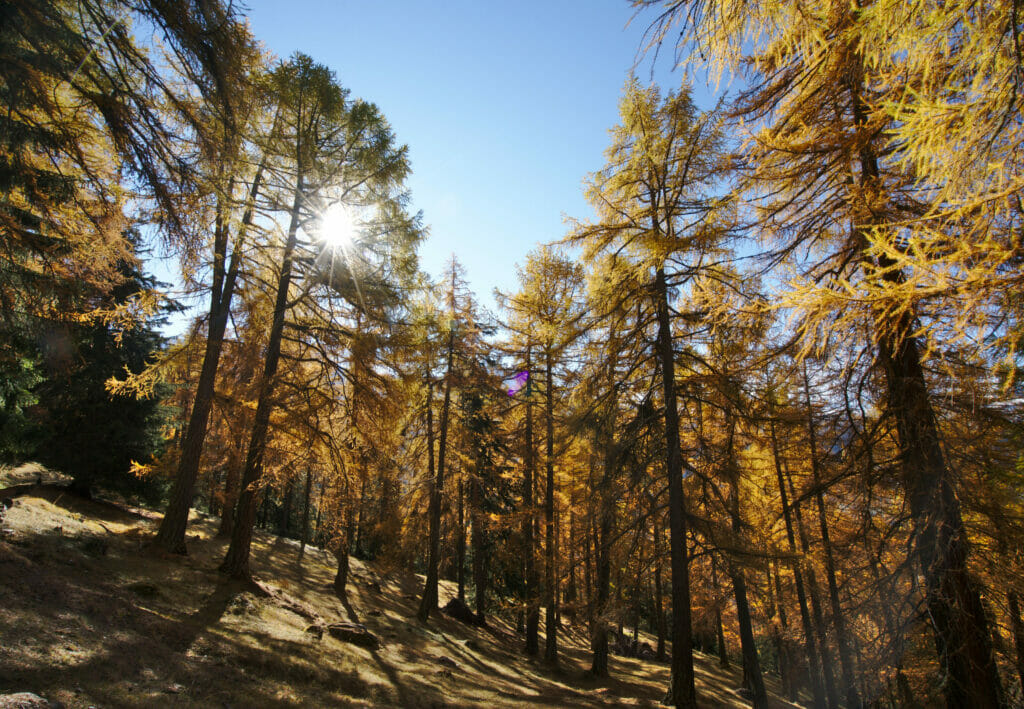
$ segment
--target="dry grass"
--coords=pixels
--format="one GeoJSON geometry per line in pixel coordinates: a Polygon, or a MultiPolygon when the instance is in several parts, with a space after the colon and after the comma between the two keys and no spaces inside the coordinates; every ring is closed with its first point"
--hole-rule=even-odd
{"type": "MultiPolygon", "coordinates": [[[[159,557],[143,549],[157,519],[152,512],[72,497],[55,484],[44,485],[19,496],[8,513],[0,549],[0,692],[32,691],[70,707],[294,707],[397,706],[401,707],[520,706],[657,706],[669,679],[668,665],[612,657],[610,681],[598,681],[585,675],[589,660],[583,626],[570,626],[562,634],[562,666],[553,670],[520,654],[521,641],[502,618],[493,618],[489,629],[470,628],[442,616],[423,626],[414,619],[421,576],[382,575],[375,569],[353,560],[350,600],[353,611],[383,642],[378,650],[368,650],[304,632],[312,616],[326,622],[351,619],[329,587],[334,574],[326,556],[311,547],[300,560],[298,544],[269,535],[256,534],[253,567],[260,589],[225,583],[215,570],[226,544],[213,536],[215,523],[200,517],[190,526],[189,557],[159,557]],[[443,656],[456,662],[454,669],[439,661],[443,656]]],[[[744,706],[733,690],[741,685],[738,671],[721,670],[711,658],[698,655],[698,690],[704,707],[744,706]]],[[[0,477],[0,488],[19,482],[9,473],[0,477]]],[[[455,592],[442,582],[442,604],[455,592]]]]}

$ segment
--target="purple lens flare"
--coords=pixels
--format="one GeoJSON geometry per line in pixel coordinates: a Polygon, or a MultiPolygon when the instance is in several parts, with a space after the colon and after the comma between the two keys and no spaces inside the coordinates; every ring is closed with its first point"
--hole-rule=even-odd
{"type": "Polygon", "coordinates": [[[508,387],[507,392],[510,397],[514,396],[527,385],[529,377],[529,371],[523,371],[518,373],[513,377],[511,382],[508,387]]]}

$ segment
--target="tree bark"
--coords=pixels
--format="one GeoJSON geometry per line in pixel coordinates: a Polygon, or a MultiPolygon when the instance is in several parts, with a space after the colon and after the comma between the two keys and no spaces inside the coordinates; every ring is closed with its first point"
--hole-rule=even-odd
{"type": "Polygon", "coordinates": [[[272,394],[280,356],[285,317],[288,303],[288,292],[291,282],[294,253],[296,247],[303,179],[300,165],[294,196],[289,227],[283,255],[270,333],[267,346],[263,371],[260,380],[256,410],[242,478],[242,483],[236,509],[236,519],[230,545],[220,570],[232,578],[251,579],[249,561],[256,501],[256,485],[261,478],[271,411],[273,407],[272,394]]]}
{"type": "Polygon", "coordinates": [[[535,462],[533,436],[532,395],[531,348],[527,347],[525,364],[527,375],[525,410],[524,472],[522,498],[523,505],[522,535],[524,540],[525,582],[524,602],[526,615],[525,624],[525,653],[530,656],[536,656],[539,652],[539,614],[538,591],[539,580],[537,576],[534,528],[534,476],[535,462]]]}
{"type": "MultiPolygon", "coordinates": [[[[878,359],[886,378],[888,413],[895,419],[904,490],[914,522],[914,555],[925,579],[925,600],[934,634],[947,706],[953,708],[997,709],[1003,705],[1002,691],[992,649],[990,632],[977,583],[970,575],[967,566],[969,543],[963,521],[954,477],[944,457],[939,430],[929,396],[915,331],[915,314],[911,307],[898,314],[877,335],[878,359]]],[[[881,182],[877,158],[871,140],[863,140],[860,150],[860,192],[865,195],[864,205],[858,205],[856,230],[864,242],[870,225],[880,221],[872,211],[872,195],[880,194],[881,182]]],[[[868,131],[868,110],[863,97],[863,63],[860,53],[853,52],[848,84],[855,127],[868,131]]],[[[895,285],[903,284],[904,275],[888,257],[865,255],[864,259],[878,268],[882,280],[895,285]]]]}
{"type": "Polygon", "coordinates": [[[809,538],[804,525],[802,514],[791,476],[788,471],[784,471],[789,488],[798,536],[803,554],[802,563],[805,571],[812,615],[821,659],[822,672],[829,705],[833,709],[837,709],[841,704],[833,670],[833,664],[829,655],[827,636],[827,629],[822,608],[821,597],[814,570],[811,564],[811,558],[809,538]]]}
{"type": "Polygon", "coordinates": [[[440,514],[441,498],[438,479],[435,474],[434,451],[432,383],[427,373],[426,420],[428,477],[430,491],[429,508],[429,519],[428,562],[425,586],[418,614],[419,619],[424,622],[429,618],[429,613],[437,608],[437,574],[440,540],[440,514]]]}
{"type": "Polygon", "coordinates": [[[658,352],[661,368],[665,411],[666,455],[666,472],[669,494],[669,521],[672,575],[672,665],[671,684],[667,701],[678,707],[696,708],[695,680],[693,665],[693,649],[687,540],[686,505],[682,481],[682,464],[679,433],[679,421],[674,376],[674,359],[666,277],[662,267],[657,269],[654,285],[658,324],[658,352]]]}
{"type": "MultiPolygon", "coordinates": [[[[426,580],[418,615],[422,623],[428,620],[430,613],[437,610],[438,602],[438,571],[440,551],[441,504],[444,483],[446,446],[447,440],[454,344],[454,325],[449,332],[447,351],[446,369],[439,435],[438,458],[435,482],[432,493],[431,512],[430,550],[426,580]]],[[[454,284],[455,274],[453,269],[452,278],[452,290],[450,294],[450,309],[454,318],[454,284]]],[[[428,402],[428,422],[430,419],[430,408],[428,402]]]]}
{"type": "Polygon", "coordinates": [[[856,672],[842,607],[840,603],[833,552],[830,537],[823,491],[823,484],[817,447],[817,434],[813,416],[806,362],[803,362],[803,378],[809,451],[821,536],[826,568],[826,576],[829,589],[829,595],[839,654],[847,707],[860,707],[860,699],[856,685],[856,672]]]}
{"type": "MultiPolygon", "coordinates": [[[[822,679],[822,668],[815,635],[808,606],[807,594],[804,585],[800,561],[796,560],[792,563],[792,568],[798,599],[805,642],[814,706],[821,709],[827,705],[827,698],[822,679]]],[[[792,511],[789,504],[787,490],[784,478],[774,420],[770,419],[769,426],[773,457],[782,508],[790,551],[795,557],[797,550],[792,511]]]]}
{"type": "Polygon", "coordinates": [[[460,602],[465,603],[465,560],[466,550],[465,527],[465,499],[464,480],[460,475],[458,486],[458,521],[456,527],[456,557],[457,596],[460,602]]]}
{"type": "Polygon", "coordinates": [[[553,396],[553,365],[550,343],[545,351],[545,373],[546,385],[545,408],[546,442],[545,540],[545,603],[546,607],[545,624],[545,662],[553,665],[558,663],[557,630],[557,583],[555,566],[556,558],[554,507],[554,492],[555,488],[553,435],[554,431],[553,396]]]}
{"type": "Polygon", "coordinates": [[[229,261],[226,253],[229,240],[225,207],[219,203],[215,237],[213,272],[209,309],[208,328],[202,365],[184,439],[176,476],[170,492],[168,507],[154,541],[157,546],[170,553],[187,554],[185,539],[189,513],[192,505],[199,466],[215,392],[216,375],[223,346],[225,331],[240,264],[241,242],[252,221],[254,204],[260,190],[265,163],[261,161],[250,187],[247,204],[229,261]]]}

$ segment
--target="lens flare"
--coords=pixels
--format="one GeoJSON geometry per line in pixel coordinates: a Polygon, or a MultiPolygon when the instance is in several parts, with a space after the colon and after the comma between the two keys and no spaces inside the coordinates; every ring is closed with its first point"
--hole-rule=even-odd
{"type": "Polygon", "coordinates": [[[327,208],[320,219],[319,236],[327,244],[335,248],[345,249],[353,243],[356,235],[356,222],[352,212],[342,204],[336,203],[327,208]]]}
{"type": "Polygon", "coordinates": [[[508,387],[507,392],[510,397],[514,397],[517,393],[525,387],[529,379],[529,371],[522,371],[513,376],[512,380],[508,387]]]}

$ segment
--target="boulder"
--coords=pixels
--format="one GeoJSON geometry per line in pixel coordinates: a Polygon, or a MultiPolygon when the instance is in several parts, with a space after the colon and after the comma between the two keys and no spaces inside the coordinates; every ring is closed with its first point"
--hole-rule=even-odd
{"type": "Polygon", "coordinates": [[[56,702],[53,703],[35,694],[27,692],[0,695],[0,709],[63,709],[63,704],[56,702]]]}
{"type": "Polygon", "coordinates": [[[448,656],[441,656],[437,658],[437,663],[449,669],[458,669],[458,663],[448,656]]]}
{"type": "Polygon", "coordinates": [[[462,601],[456,597],[447,603],[442,610],[446,615],[466,624],[477,626],[482,626],[483,624],[478,616],[462,601]]]}
{"type": "Polygon", "coordinates": [[[380,644],[379,639],[367,629],[365,625],[357,623],[343,622],[328,624],[326,630],[333,637],[341,641],[370,649],[377,649],[380,644]]]}

